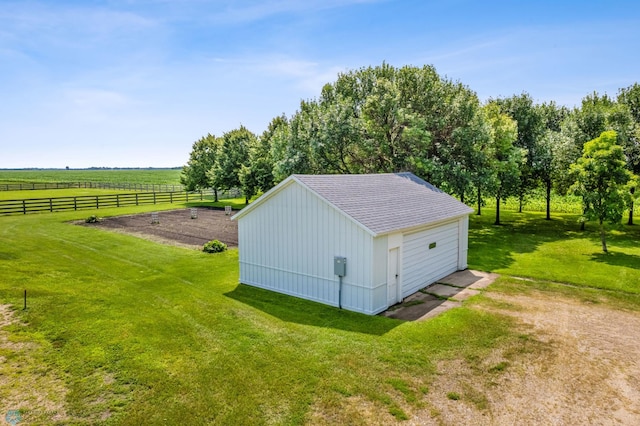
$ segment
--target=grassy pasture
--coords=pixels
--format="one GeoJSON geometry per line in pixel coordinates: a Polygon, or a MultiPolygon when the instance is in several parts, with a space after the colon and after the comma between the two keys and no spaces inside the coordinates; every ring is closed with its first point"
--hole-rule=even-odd
{"type": "Polygon", "coordinates": [[[11,183],[82,182],[127,183],[136,184],[179,185],[181,169],[74,169],[68,170],[60,169],[14,170],[0,169],[0,184],[11,183]]]}
{"type": "Polygon", "coordinates": [[[71,197],[87,196],[104,195],[108,195],[116,193],[128,192],[135,192],[131,190],[124,191],[120,190],[88,188],[67,188],[63,189],[34,190],[12,191],[0,191],[0,201],[5,200],[16,200],[31,199],[48,198],[71,197]]]}
{"type": "MultiPolygon", "coordinates": [[[[0,383],[0,410],[20,409],[25,421],[37,423],[83,424],[301,424],[307,422],[333,424],[383,424],[411,417],[412,410],[427,409],[437,415],[438,407],[429,406],[428,396],[438,360],[460,358],[473,364],[497,347],[510,347],[531,350],[528,338],[514,331],[510,320],[478,308],[489,302],[481,296],[430,321],[415,323],[362,315],[237,284],[237,250],[215,255],[153,243],[142,239],[66,223],[93,214],[108,216],[177,207],[166,205],[79,212],[0,217],[0,304],[11,303],[22,324],[7,326],[10,342],[36,344],[26,359],[7,349],[0,354],[8,359],[0,367],[5,382],[0,383]],[[25,384],[21,382],[23,375],[54,377],[56,381],[41,385],[57,410],[44,411],[34,399],[22,399],[18,406],[5,406],[25,384]],[[21,311],[23,289],[29,289],[28,310],[21,311]]],[[[640,271],[639,228],[621,226],[612,231],[609,256],[600,256],[596,228],[589,223],[585,232],[578,231],[577,215],[557,215],[553,221],[545,221],[542,213],[503,212],[504,226],[495,226],[489,210],[482,217],[471,216],[469,267],[505,273],[490,291],[519,292],[534,288],[600,300],[640,310],[640,271]],[[554,282],[567,282],[579,287],[561,286],[554,282]],[[525,282],[509,275],[532,278],[525,282]]]]}

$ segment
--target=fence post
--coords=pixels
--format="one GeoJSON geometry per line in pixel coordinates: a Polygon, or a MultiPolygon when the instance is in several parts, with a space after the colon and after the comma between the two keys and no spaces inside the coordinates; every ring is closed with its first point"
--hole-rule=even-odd
{"type": "Polygon", "coordinates": [[[23,214],[26,214],[27,213],[26,208],[26,201],[24,200],[22,200],[23,208],[23,214]]]}
{"type": "Polygon", "coordinates": [[[99,198],[98,196],[94,197],[96,198],[96,209],[99,209],[99,198]]]}
{"type": "Polygon", "coordinates": [[[119,194],[116,194],[116,199],[117,207],[120,207],[119,198],[119,194]]]}
{"type": "Polygon", "coordinates": [[[173,193],[172,192],[168,193],[170,194],[170,202],[172,205],[173,201],[173,196],[172,198],[173,193]]]}
{"type": "Polygon", "coordinates": [[[138,193],[136,193],[135,195],[136,207],[138,204],[138,193]]]}
{"type": "Polygon", "coordinates": [[[77,197],[74,196],[73,198],[74,200],[74,210],[77,210],[77,197]]]}
{"type": "Polygon", "coordinates": [[[203,198],[203,192],[201,188],[200,193],[200,199],[202,202],[203,198]]]}
{"type": "Polygon", "coordinates": [[[156,194],[157,193],[153,192],[153,204],[156,204],[156,194]]]}
{"type": "Polygon", "coordinates": [[[53,205],[52,198],[49,198],[50,213],[51,212],[53,212],[53,205]]]}

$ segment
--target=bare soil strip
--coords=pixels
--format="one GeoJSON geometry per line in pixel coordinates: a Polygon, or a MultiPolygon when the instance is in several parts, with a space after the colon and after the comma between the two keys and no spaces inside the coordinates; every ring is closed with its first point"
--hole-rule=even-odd
{"type": "Polygon", "coordinates": [[[534,339],[520,348],[506,348],[475,364],[457,359],[441,363],[438,368],[440,374],[426,398],[430,408],[405,424],[427,425],[432,424],[458,425],[569,424],[628,425],[640,423],[640,314],[616,310],[606,307],[536,292],[526,295],[510,296],[488,292],[487,295],[499,301],[504,308],[492,310],[516,318],[523,334],[534,339]],[[462,397],[457,401],[450,398],[452,391],[462,397]]]}
{"type": "Polygon", "coordinates": [[[202,247],[206,242],[217,239],[231,247],[238,247],[238,237],[237,222],[233,220],[222,210],[203,208],[197,208],[197,218],[192,219],[190,209],[184,209],[158,212],[158,223],[152,223],[152,217],[150,213],[103,218],[100,222],[86,225],[109,229],[162,243],[198,249],[202,247]]]}

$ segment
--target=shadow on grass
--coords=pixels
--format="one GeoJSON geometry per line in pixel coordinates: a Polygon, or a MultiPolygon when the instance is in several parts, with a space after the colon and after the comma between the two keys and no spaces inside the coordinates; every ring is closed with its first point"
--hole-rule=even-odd
{"type": "Polygon", "coordinates": [[[613,251],[609,251],[608,253],[600,252],[592,254],[590,260],[594,261],[608,264],[613,266],[617,266],[626,267],[634,269],[640,269],[640,256],[627,254],[613,251]]]}
{"type": "Polygon", "coordinates": [[[278,293],[243,284],[239,284],[234,290],[225,294],[225,296],[253,307],[279,319],[288,322],[319,327],[336,329],[351,332],[375,335],[383,335],[403,323],[403,321],[376,316],[371,316],[357,313],[278,293]]]}
{"type": "Polygon", "coordinates": [[[559,240],[569,238],[571,233],[580,230],[576,219],[578,215],[564,215],[547,220],[543,213],[520,213],[509,211],[503,211],[500,225],[493,225],[494,215],[470,216],[469,243],[469,267],[485,271],[496,271],[509,268],[514,260],[513,254],[532,253],[542,244],[559,240]]]}
{"type": "MultiPolygon", "coordinates": [[[[615,247],[626,249],[633,249],[638,247],[638,241],[640,241],[640,227],[632,226],[620,223],[621,224],[605,224],[606,241],[612,252],[615,252],[615,247]]],[[[584,230],[580,230],[571,234],[571,235],[589,239],[596,246],[601,246],[600,226],[595,222],[587,222],[584,230]]]]}
{"type": "Polygon", "coordinates": [[[220,210],[224,211],[226,206],[230,205],[235,213],[245,207],[245,203],[226,203],[223,201],[219,202],[207,201],[195,201],[193,202],[184,203],[187,208],[204,208],[214,210],[220,210]]]}

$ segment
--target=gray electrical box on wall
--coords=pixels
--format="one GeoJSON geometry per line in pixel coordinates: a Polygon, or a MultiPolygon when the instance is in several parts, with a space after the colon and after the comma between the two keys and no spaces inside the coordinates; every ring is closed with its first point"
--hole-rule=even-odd
{"type": "Polygon", "coordinates": [[[339,276],[342,277],[346,275],[346,257],[335,256],[334,259],[334,274],[339,276]]]}

